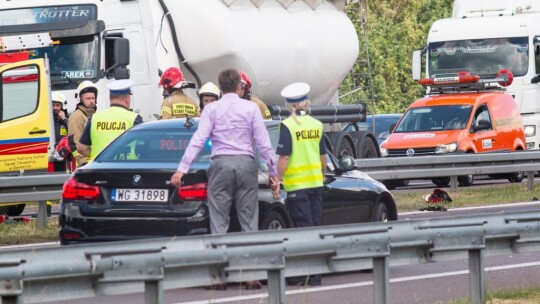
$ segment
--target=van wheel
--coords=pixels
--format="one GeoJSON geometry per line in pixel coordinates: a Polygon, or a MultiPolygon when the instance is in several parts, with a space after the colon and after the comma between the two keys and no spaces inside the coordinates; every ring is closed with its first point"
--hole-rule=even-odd
{"type": "Polygon", "coordinates": [[[367,137],[361,138],[359,144],[357,147],[357,157],[360,158],[377,158],[378,156],[377,149],[374,143],[370,138],[366,136],[367,137]]]}
{"type": "Polygon", "coordinates": [[[516,172],[508,175],[508,180],[513,183],[519,183],[523,180],[524,176],[524,172],[516,172]]]}
{"type": "Polygon", "coordinates": [[[437,178],[433,178],[431,179],[432,183],[436,185],[438,187],[448,187],[450,183],[450,177],[439,177],[437,178]]]}
{"type": "Polygon", "coordinates": [[[16,204],[18,205],[9,206],[7,210],[7,215],[10,216],[19,216],[23,213],[25,206],[25,204],[16,204]]]}
{"type": "Polygon", "coordinates": [[[260,230],[279,230],[287,228],[285,221],[282,215],[275,211],[271,211],[265,216],[259,226],[260,230]]]}
{"type": "Polygon", "coordinates": [[[458,176],[458,180],[459,186],[466,187],[471,186],[473,185],[474,177],[473,175],[466,175],[464,176],[458,176]]]}

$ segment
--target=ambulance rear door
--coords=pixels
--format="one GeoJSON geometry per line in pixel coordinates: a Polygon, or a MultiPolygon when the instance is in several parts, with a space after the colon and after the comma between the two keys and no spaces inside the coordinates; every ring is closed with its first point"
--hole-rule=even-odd
{"type": "Polygon", "coordinates": [[[22,61],[0,66],[0,173],[9,172],[19,172],[27,170],[45,171],[48,167],[49,155],[49,149],[54,146],[54,131],[52,107],[49,101],[50,91],[49,80],[44,59],[22,61]]]}

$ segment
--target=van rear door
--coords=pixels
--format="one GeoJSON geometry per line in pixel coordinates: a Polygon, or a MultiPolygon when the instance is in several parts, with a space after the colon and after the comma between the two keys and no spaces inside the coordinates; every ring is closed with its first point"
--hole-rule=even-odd
{"type": "Polygon", "coordinates": [[[52,116],[52,107],[49,101],[50,92],[47,72],[44,59],[36,59],[17,62],[0,67],[0,172],[18,172],[22,170],[44,170],[48,169],[49,149],[54,146],[54,128],[52,116]]]}

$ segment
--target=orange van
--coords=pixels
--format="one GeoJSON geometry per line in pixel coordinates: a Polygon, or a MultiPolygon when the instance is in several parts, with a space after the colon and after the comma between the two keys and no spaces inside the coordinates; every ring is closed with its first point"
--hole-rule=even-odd
{"type": "MultiPolygon", "coordinates": [[[[435,155],[453,153],[479,153],[524,150],[526,146],[524,131],[519,110],[512,96],[504,91],[502,86],[492,84],[497,81],[503,84],[507,84],[508,77],[489,80],[481,80],[477,77],[464,79],[459,75],[455,77],[446,77],[440,80],[419,80],[426,82],[431,86],[429,95],[414,102],[399,121],[388,138],[381,145],[381,155],[388,157],[409,157],[427,155],[435,155]]],[[[448,176],[431,179],[439,187],[448,186],[450,180],[448,176]]],[[[460,176],[458,179],[460,186],[468,186],[472,184],[473,176],[460,176]]],[[[506,176],[512,181],[522,180],[522,173],[511,173],[506,176]]],[[[512,78],[510,73],[510,84],[512,78]]]]}

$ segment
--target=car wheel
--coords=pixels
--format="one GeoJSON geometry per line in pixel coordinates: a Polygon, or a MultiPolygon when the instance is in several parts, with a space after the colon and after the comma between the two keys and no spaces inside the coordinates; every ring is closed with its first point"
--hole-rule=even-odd
{"type": "Polygon", "coordinates": [[[10,216],[20,216],[24,210],[25,206],[25,204],[16,204],[18,205],[9,206],[7,210],[7,215],[10,216]]]}
{"type": "Polygon", "coordinates": [[[10,207],[6,206],[0,206],[0,215],[6,215],[8,211],[8,208],[10,207]]]}
{"type": "Polygon", "coordinates": [[[371,217],[372,222],[387,222],[389,219],[389,213],[387,208],[385,204],[380,202],[378,202],[374,207],[373,209],[372,218],[371,217]]]}
{"type": "Polygon", "coordinates": [[[360,140],[357,150],[357,157],[360,158],[378,158],[377,149],[373,141],[369,137],[365,137],[360,140]]]}
{"type": "Polygon", "coordinates": [[[516,172],[508,175],[508,180],[513,183],[519,183],[523,180],[524,176],[524,172],[516,172]]]}
{"type": "Polygon", "coordinates": [[[433,178],[431,179],[432,183],[439,187],[448,187],[450,183],[450,177],[440,177],[436,178],[433,178]]]}
{"type": "Polygon", "coordinates": [[[385,180],[384,182],[383,180],[383,183],[386,187],[388,190],[394,190],[396,187],[397,186],[395,180],[385,180]]]}
{"type": "Polygon", "coordinates": [[[473,185],[474,177],[473,175],[466,175],[464,176],[458,176],[458,180],[459,186],[466,187],[471,186],[473,185]]]}
{"type": "Polygon", "coordinates": [[[407,187],[409,184],[409,180],[407,179],[403,179],[405,180],[400,180],[401,182],[401,186],[403,187],[407,187]]]}
{"type": "Polygon", "coordinates": [[[285,221],[282,215],[275,211],[271,211],[265,216],[259,226],[260,230],[279,230],[287,228],[285,221]]]}

